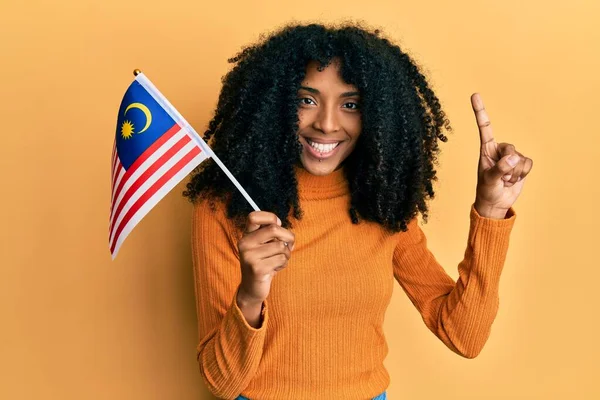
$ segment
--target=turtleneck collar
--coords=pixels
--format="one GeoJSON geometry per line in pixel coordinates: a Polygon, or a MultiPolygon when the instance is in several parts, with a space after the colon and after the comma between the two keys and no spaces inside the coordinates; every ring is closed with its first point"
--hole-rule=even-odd
{"type": "Polygon", "coordinates": [[[319,199],[326,199],[338,197],[349,193],[349,185],[344,173],[344,167],[338,169],[327,175],[322,176],[314,175],[303,168],[299,166],[294,166],[295,171],[298,183],[299,198],[314,200],[319,199]]]}

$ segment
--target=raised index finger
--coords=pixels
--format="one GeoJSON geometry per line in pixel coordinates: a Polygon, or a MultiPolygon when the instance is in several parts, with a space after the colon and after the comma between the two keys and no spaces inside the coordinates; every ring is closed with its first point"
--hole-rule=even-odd
{"type": "Polygon", "coordinates": [[[486,111],[481,97],[478,93],[474,93],[471,97],[471,102],[476,119],[480,135],[481,145],[483,145],[494,140],[491,124],[489,117],[486,111]]]}

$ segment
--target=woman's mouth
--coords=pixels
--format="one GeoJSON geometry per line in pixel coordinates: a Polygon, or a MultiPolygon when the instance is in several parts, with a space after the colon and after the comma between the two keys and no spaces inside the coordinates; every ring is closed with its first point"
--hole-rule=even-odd
{"type": "Polygon", "coordinates": [[[321,143],[313,141],[308,138],[304,138],[306,142],[305,147],[310,155],[315,158],[320,159],[325,159],[330,157],[336,153],[338,148],[341,141],[329,143],[321,143]]]}

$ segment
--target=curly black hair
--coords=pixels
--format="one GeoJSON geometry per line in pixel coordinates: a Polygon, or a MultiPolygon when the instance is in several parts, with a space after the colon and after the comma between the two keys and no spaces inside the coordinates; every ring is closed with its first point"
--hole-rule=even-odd
{"type": "MultiPolygon", "coordinates": [[[[311,23],[287,25],[268,35],[262,35],[259,43],[247,46],[227,61],[235,65],[222,79],[223,84],[214,116],[203,137],[260,208],[274,213],[280,217],[283,227],[291,228],[290,214],[297,219],[302,218],[294,166],[299,165],[302,146],[298,139],[298,91],[310,61],[317,61],[323,69],[335,58],[341,61],[340,74],[344,81],[357,87],[360,93],[362,129],[355,148],[343,163],[351,194],[351,202],[348,212],[353,224],[357,224],[361,218],[378,223],[392,232],[406,231],[408,222],[420,211],[427,223],[427,198],[434,198],[432,181],[437,179],[434,164],[438,164],[438,139],[445,142],[449,139],[441,132],[453,130],[421,69],[410,56],[376,30],[365,28],[362,23],[346,23],[337,27],[311,23]]],[[[251,207],[212,159],[197,166],[183,194],[192,201],[207,199],[224,201],[227,205],[227,215],[241,228],[251,207]]]]}

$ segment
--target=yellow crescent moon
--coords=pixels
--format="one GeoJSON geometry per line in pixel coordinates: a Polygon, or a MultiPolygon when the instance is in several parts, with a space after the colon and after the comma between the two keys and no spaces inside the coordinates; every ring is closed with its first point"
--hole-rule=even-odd
{"type": "Polygon", "coordinates": [[[125,115],[129,109],[135,108],[139,109],[145,114],[146,118],[146,123],[143,129],[137,133],[143,133],[150,125],[152,120],[152,116],[148,107],[141,103],[132,103],[125,109],[124,114],[125,115]]]}

